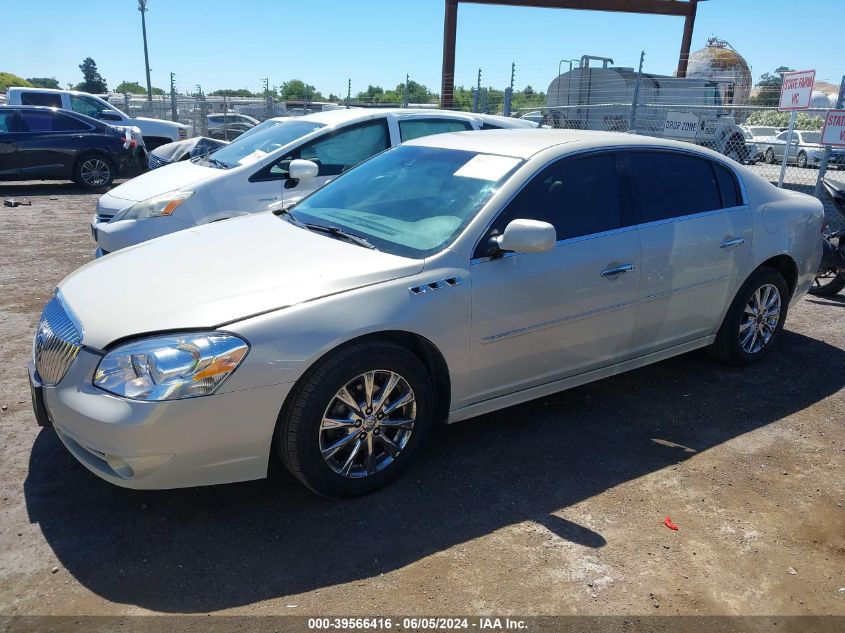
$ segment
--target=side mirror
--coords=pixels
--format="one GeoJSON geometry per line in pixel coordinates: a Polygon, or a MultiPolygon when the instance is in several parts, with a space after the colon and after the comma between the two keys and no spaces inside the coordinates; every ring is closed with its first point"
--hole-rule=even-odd
{"type": "Polygon", "coordinates": [[[101,120],[112,121],[121,121],[123,120],[119,113],[112,110],[102,110],[100,114],[101,120]]]}
{"type": "Polygon", "coordinates": [[[318,165],[312,161],[300,159],[293,159],[290,163],[288,170],[289,179],[300,181],[307,180],[317,176],[319,171],[318,165]]]}
{"type": "Polygon", "coordinates": [[[491,241],[498,250],[520,253],[537,253],[551,250],[556,244],[556,230],[552,225],[546,222],[524,219],[515,219],[506,226],[503,234],[492,238],[491,241]]]}

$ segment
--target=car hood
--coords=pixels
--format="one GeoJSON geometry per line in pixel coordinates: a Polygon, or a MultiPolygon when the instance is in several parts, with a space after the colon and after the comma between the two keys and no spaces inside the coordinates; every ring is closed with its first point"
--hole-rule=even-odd
{"type": "Polygon", "coordinates": [[[207,137],[192,137],[194,138],[169,143],[159,146],[150,153],[165,161],[170,162],[177,162],[187,154],[191,154],[198,145],[202,148],[201,154],[206,154],[229,143],[228,141],[214,139],[207,137]]]}
{"type": "Polygon", "coordinates": [[[65,301],[82,325],[84,345],[101,350],[116,340],[148,333],[182,329],[211,328],[255,315],[365,286],[415,274],[422,270],[424,262],[368,249],[298,227],[271,213],[260,213],[188,229],[119,251],[89,263],[65,278],[58,287],[65,301]]]}
{"type": "Polygon", "coordinates": [[[200,181],[218,177],[225,173],[225,170],[202,166],[186,161],[167,165],[140,175],[112,189],[108,193],[113,197],[137,202],[168,192],[185,188],[200,181]]]}

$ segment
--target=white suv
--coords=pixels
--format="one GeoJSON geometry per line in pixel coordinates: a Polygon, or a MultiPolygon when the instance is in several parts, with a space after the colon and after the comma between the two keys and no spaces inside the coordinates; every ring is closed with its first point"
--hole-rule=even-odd
{"type": "Polygon", "coordinates": [[[290,205],[355,165],[390,147],[411,139],[445,132],[500,128],[529,128],[537,125],[523,120],[489,115],[422,109],[345,109],[317,113],[287,120],[264,130],[246,135],[204,157],[168,165],[141,175],[111,190],[99,199],[92,229],[98,256],[180,230],[241,215],[263,211],[275,205],[290,205]],[[316,176],[298,179],[290,177],[289,166],[294,159],[306,159],[318,165],[316,176]]]}
{"type": "Polygon", "coordinates": [[[187,138],[187,126],[177,122],[142,117],[132,118],[97,96],[82,92],[65,90],[14,87],[7,90],[7,104],[12,105],[28,105],[53,107],[77,112],[113,125],[134,126],[140,128],[146,148],[150,151],[163,144],[187,138]]]}

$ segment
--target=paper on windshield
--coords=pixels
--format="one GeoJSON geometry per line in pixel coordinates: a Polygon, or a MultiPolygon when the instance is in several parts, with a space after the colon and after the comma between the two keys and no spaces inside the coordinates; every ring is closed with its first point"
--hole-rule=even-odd
{"type": "Polygon", "coordinates": [[[258,160],[267,155],[267,153],[257,148],[256,150],[240,159],[238,162],[239,164],[244,165],[252,163],[258,160]]]}
{"type": "Polygon", "coordinates": [[[504,156],[479,154],[475,156],[457,170],[454,174],[456,176],[485,180],[495,182],[499,180],[519,163],[520,159],[504,156]]]}

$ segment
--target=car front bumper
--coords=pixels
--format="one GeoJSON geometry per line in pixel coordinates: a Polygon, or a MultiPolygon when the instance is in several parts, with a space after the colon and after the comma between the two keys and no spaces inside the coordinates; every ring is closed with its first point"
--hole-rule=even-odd
{"type": "Polygon", "coordinates": [[[28,368],[34,409],[40,424],[52,424],[59,438],[71,454],[91,472],[115,485],[136,489],[163,489],[218,484],[266,478],[275,425],[282,403],[291,385],[278,385],[227,392],[202,397],[163,402],[144,402],[115,397],[93,386],[92,377],[101,356],[83,348],[61,381],[55,386],[43,386],[31,361],[28,368]]]}
{"type": "Polygon", "coordinates": [[[98,251],[108,253],[191,227],[192,225],[169,216],[162,216],[137,220],[100,221],[96,216],[91,225],[92,235],[98,246],[98,251]]]}

